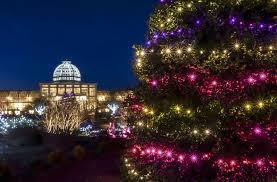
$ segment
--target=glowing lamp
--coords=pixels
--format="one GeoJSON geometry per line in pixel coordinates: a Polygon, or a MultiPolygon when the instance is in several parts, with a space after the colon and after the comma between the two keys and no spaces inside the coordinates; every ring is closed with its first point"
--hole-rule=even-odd
{"type": "Polygon", "coordinates": [[[181,154],[179,157],[179,161],[180,159],[182,161],[184,158],[181,154]]]}
{"type": "Polygon", "coordinates": [[[171,152],[167,152],[167,156],[170,157],[172,156],[172,153],[171,152]]]}

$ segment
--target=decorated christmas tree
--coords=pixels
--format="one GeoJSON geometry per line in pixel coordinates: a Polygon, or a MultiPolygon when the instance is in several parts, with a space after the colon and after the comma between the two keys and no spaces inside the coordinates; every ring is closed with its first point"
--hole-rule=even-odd
{"type": "Polygon", "coordinates": [[[277,65],[276,53],[277,11],[277,0],[161,0],[149,20],[149,29],[145,45],[135,46],[135,54],[134,69],[139,79],[139,85],[130,102],[131,114],[129,118],[130,123],[133,127],[134,142],[124,157],[127,180],[133,181],[277,181],[277,79],[276,75],[277,65]]]}

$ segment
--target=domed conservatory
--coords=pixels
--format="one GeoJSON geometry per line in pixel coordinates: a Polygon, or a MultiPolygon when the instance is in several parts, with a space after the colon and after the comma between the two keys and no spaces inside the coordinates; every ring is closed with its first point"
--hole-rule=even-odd
{"type": "Polygon", "coordinates": [[[49,100],[54,101],[58,101],[67,94],[75,97],[77,101],[81,103],[87,110],[92,111],[93,115],[96,112],[110,112],[106,104],[111,101],[123,102],[126,98],[131,92],[129,91],[115,91],[97,90],[97,83],[91,83],[83,82],[81,77],[81,73],[79,69],[69,60],[65,60],[54,69],[52,81],[51,82],[41,83],[39,84],[40,90],[0,90],[0,114],[20,114],[27,111],[28,112],[33,113],[32,107],[37,99],[43,98],[49,100]]]}
{"type": "Polygon", "coordinates": [[[62,64],[58,65],[54,71],[53,76],[53,82],[49,83],[42,83],[40,84],[40,88],[41,96],[50,99],[58,100],[66,94],[71,94],[75,96],[78,101],[79,101],[86,106],[88,110],[94,109],[96,108],[97,100],[96,96],[97,96],[96,84],[94,83],[85,83],[81,82],[81,74],[79,70],[76,66],[71,63],[72,62],[67,60],[62,62],[62,64]]]}

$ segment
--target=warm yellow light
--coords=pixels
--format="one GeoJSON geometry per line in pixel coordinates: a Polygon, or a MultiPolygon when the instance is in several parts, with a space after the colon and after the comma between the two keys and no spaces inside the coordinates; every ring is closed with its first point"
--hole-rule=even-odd
{"type": "Polygon", "coordinates": [[[273,46],[269,46],[269,50],[273,50],[273,46]]]}
{"type": "Polygon", "coordinates": [[[198,132],[198,130],[193,130],[193,134],[197,134],[198,132]]]}
{"type": "Polygon", "coordinates": [[[205,52],[201,50],[200,53],[201,54],[203,54],[205,52]]]}
{"type": "Polygon", "coordinates": [[[7,100],[12,101],[13,99],[13,98],[9,96],[8,98],[7,96],[7,100]]]}
{"type": "Polygon", "coordinates": [[[168,17],[167,22],[171,22],[171,19],[169,18],[168,17]]]}
{"type": "Polygon", "coordinates": [[[260,101],[258,104],[259,107],[262,108],[264,107],[264,103],[260,101]]]}
{"type": "Polygon", "coordinates": [[[160,27],[163,28],[164,26],[164,24],[160,24],[160,27]]]}
{"type": "Polygon", "coordinates": [[[251,105],[250,104],[246,104],[245,107],[248,111],[249,110],[251,109],[251,105]]]}
{"type": "Polygon", "coordinates": [[[168,47],[166,50],[167,55],[168,54],[172,53],[171,52],[171,51],[168,47]]]}
{"type": "Polygon", "coordinates": [[[191,110],[187,110],[187,112],[186,110],[187,114],[191,114],[191,110]]]}
{"type": "Polygon", "coordinates": [[[141,127],[143,126],[143,123],[142,122],[138,122],[137,125],[141,127]]]}
{"type": "Polygon", "coordinates": [[[188,6],[186,7],[191,8],[192,6],[192,4],[190,3],[186,5],[188,6]]]}
{"type": "Polygon", "coordinates": [[[240,46],[237,42],[235,45],[236,50],[237,49],[241,47],[240,46]]]}
{"type": "Polygon", "coordinates": [[[178,10],[178,12],[182,12],[183,9],[180,7],[176,10],[178,10]]]}
{"type": "Polygon", "coordinates": [[[152,111],[148,112],[152,115],[154,114],[154,111],[152,111]]]}
{"type": "Polygon", "coordinates": [[[147,108],[144,108],[143,110],[146,114],[149,110],[147,108]]]}
{"type": "Polygon", "coordinates": [[[177,54],[181,54],[182,52],[181,48],[180,50],[179,48],[177,51],[177,54]]]}
{"type": "Polygon", "coordinates": [[[227,50],[222,51],[226,54],[227,52],[227,50]]]}
{"type": "Polygon", "coordinates": [[[141,51],[140,54],[142,56],[144,56],[146,54],[145,51],[141,51]]]}
{"type": "Polygon", "coordinates": [[[208,129],[206,129],[205,132],[205,134],[209,135],[210,134],[210,130],[208,129]]]}
{"type": "Polygon", "coordinates": [[[192,48],[190,47],[188,47],[187,50],[188,52],[192,52],[192,48]]]}
{"type": "Polygon", "coordinates": [[[181,109],[179,106],[176,106],[175,108],[178,113],[181,109]]]}

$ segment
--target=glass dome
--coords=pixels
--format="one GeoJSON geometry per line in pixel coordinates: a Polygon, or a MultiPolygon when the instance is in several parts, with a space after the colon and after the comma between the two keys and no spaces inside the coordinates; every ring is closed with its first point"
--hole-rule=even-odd
{"type": "Polygon", "coordinates": [[[64,82],[75,81],[80,82],[81,80],[81,75],[79,70],[75,65],[71,64],[71,61],[66,61],[68,60],[64,61],[58,66],[56,68],[53,75],[53,81],[56,82],[64,82]]]}

